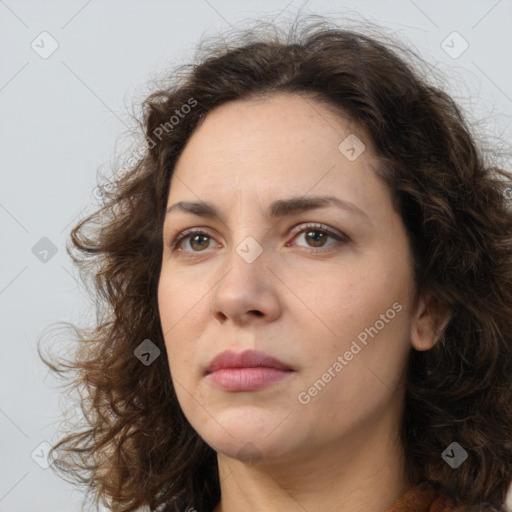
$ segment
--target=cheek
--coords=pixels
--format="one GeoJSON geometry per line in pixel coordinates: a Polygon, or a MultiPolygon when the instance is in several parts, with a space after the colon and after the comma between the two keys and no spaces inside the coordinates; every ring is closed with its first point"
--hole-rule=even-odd
{"type": "Polygon", "coordinates": [[[192,294],[183,289],[184,284],[175,279],[167,280],[163,274],[158,287],[158,306],[162,330],[167,351],[171,373],[181,380],[185,374],[186,369],[191,368],[195,345],[192,341],[197,335],[195,328],[198,323],[193,321],[196,316],[193,309],[205,306],[192,294]]]}
{"type": "Polygon", "coordinates": [[[176,299],[176,295],[172,287],[167,284],[165,278],[161,277],[158,287],[158,306],[163,335],[166,342],[171,337],[171,333],[173,326],[179,317],[180,309],[182,307],[176,299]]]}
{"type": "MultiPolygon", "coordinates": [[[[334,270],[324,278],[317,276],[317,292],[307,297],[314,314],[307,314],[308,320],[303,319],[301,329],[313,334],[313,327],[326,334],[303,347],[306,354],[316,363],[310,367],[316,374],[308,374],[309,379],[317,379],[336,362],[338,357],[346,355],[347,363],[342,372],[346,376],[335,380],[339,382],[347,378],[346,386],[358,388],[367,386],[368,378],[378,381],[375,374],[392,383],[399,377],[409,348],[409,333],[410,325],[408,308],[412,289],[412,284],[407,262],[398,263],[391,253],[376,251],[370,258],[355,258],[352,265],[334,270]]],[[[306,290],[312,288],[305,288],[301,291],[306,295],[306,290]]]]}
{"type": "MultiPolygon", "coordinates": [[[[342,329],[343,320],[347,321],[346,325],[357,327],[357,332],[351,331],[351,336],[357,336],[360,332],[373,327],[379,331],[379,336],[385,334],[393,338],[403,330],[404,323],[407,325],[408,307],[413,291],[413,284],[411,263],[409,259],[406,239],[396,234],[392,240],[383,241],[374,250],[368,251],[364,258],[356,259],[337,285],[340,291],[337,303],[341,303],[343,308],[343,316],[338,323],[342,329]]],[[[336,297],[332,296],[325,303],[336,304],[336,297]]],[[[335,315],[331,306],[331,316],[335,315]]]]}
{"type": "Polygon", "coordinates": [[[196,276],[190,275],[184,270],[177,269],[169,265],[168,268],[163,267],[158,286],[158,304],[160,317],[164,330],[164,334],[167,332],[173,332],[183,324],[193,324],[194,318],[197,320],[197,312],[204,309],[209,302],[208,283],[203,279],[196,276]]]}
{"type": "Polygon", "coordinates": [[[392,304],[398,301],[402,304],[406,298],[405,292],[407,287],[403,286],[400,276],[393,276],[378,269],[370,262],[360,262],[360,265],[354,265],[349,268],[339,268],[321,275],[316,275],[314,282],[307,283],[295,290],[297,295],[301,297],[308,306],[309,312],[306,317],[310,330],[316,325],[319,331],[324,333],[323,337],[328,340],[340,342],[344,340],[348,342],[366,328],[372,326],[379,320],[381,315],[391,308],[390,314],[394,319],[396,311],[392,309],[392,304]]]}

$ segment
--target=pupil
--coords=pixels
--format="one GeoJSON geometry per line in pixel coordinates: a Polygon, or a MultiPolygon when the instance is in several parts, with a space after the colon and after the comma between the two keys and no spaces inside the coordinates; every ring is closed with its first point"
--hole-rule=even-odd
{"type": "Polygon", "coordinates": [[[319,231],[310,231],[309,233],[308,231],[308,236],[311,236],[312,234],[316,234],[320,236],[312,236],[312,239],[313,237],[315,243],[319,243],[320,241],[320,245],[326,235],[323,233],[319,231]]]}
{"type": "MultiPolygon", "coordinates": [[[[198,239],[203,239],[203,241],[207,239],[207,236],[201,235],[197,235],[192,238],[192,242],[191,243],[193,247],[198,239]]],[[[199,248],[204,247],[204,244],[199,244],[198,246],[199,248]]]]}

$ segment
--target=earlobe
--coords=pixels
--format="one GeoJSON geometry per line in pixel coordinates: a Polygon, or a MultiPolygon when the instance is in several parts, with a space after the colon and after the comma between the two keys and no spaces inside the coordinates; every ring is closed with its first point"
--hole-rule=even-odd
{"type": "Polygon", "coordinates": [[[425,297],[420,298],[411,328],[411,343],[414,349],[421,351],[431,350],[434,346],[441,336],[448,324],[451,318],[451,312],[430,294],[425,297]]]}

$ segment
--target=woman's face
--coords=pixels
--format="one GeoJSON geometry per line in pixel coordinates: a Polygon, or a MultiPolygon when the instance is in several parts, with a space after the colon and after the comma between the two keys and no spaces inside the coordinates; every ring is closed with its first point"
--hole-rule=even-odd
{"type": "MultiPolygon", "coordinates": [[[[167,206],[173,209],[165,216],[163,260],[158,292],[159,309],[173,383],[184,414],[201,437],[218,452],[237,459],[292,460],[339,447],[352,448],[374,434],[396,430],[403,397],[403,372],[415,333],[414,288],[408,240],[401,218],[394,210],[388,190],[371,169],[377,164],[371,141],[357,126],[310,98],[280,94],[266,99],[229,102],[210,112],[191,137],[174,169],[167,206]],[[211,367],[212,360],[223,351],[259,351],[280,361],[283,367],[255,357],[228,358],[211,367]],[[185,235],[173,250],[172,241],[190,227],[199,232],[185,235]],[[208,207],[185,205],[179,203],[208,203],[208,207]]],[[[429,348],[418,338],[418,349],[429,348]]]]}

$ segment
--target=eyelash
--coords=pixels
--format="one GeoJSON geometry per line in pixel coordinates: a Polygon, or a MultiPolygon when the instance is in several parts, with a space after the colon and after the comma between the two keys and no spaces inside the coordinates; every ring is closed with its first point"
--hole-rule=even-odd
{"type": "MultiPolygon", "coordinates": [[[[335,238],[339,242],[343,244],[348,243],[349,237],[344,234],[338,234],[324,225],[314,223],[305,225],[303,228],[293,233],[293,239],[295,239],[304,232],[313,231],[324,233],[331,237],[335,238]]],[[[205,230],[196,228],[191,228],[184,231],[179,234],[172,240],[170,244],[173,251],[178,250],[178,245],[183,241],[195,235],[205,235],[210,238],[214,238],[205,230]]],[[[312,252],[327,252],[324,247],[317,248],[309,247],[308,249],[312,252]]],[[[199,254],[206,251],[181,251],[187,254],[199,254]]],[[[338,244],[329,244],[333,246],[338,244]]]]}

